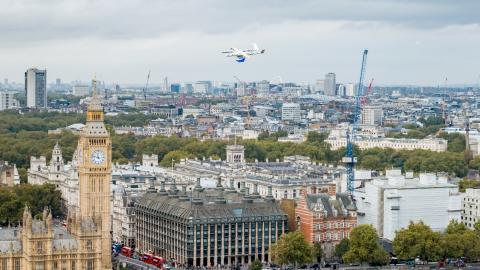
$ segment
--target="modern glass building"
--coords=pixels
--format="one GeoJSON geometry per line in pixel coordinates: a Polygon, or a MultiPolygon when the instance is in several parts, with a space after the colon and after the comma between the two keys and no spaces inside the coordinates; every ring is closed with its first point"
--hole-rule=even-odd
{"type": "Polygon", "coordinates": [[[27,101],[27,107],[34,108],[47,108],[47,77],[46,79],[47,74],[46,70],[41,70],[34,68],[29,68],[25,73],[25,90],[27,101]]]}
{"type": "Polygon", "coordinates": [[[229,188],[224,189],[219,179],[215,189],[203,189],[198,178],[196,187],[191,191],[187,192],[185,187],[182,192],[174,187],[168,193],[163,187],[157,192],[146,193],[136,204],[137,247],[140,252],[150,252],[168,259],[175,259],[178,263],[193,266],[233,265],[247,263],[257,260],[268,262],[269,258],[268,250],[287,229],[287,216],[282,211],[271,194],[263,200],[255,189],[251,195],[246,187],[241,193],[236,192],[231,179],[229,188]]]}

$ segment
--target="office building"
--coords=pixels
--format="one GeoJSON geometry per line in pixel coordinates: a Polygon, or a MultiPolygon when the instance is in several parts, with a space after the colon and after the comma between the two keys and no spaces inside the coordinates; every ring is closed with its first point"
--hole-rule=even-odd
{"type": "Polygon", "coordinates": [[[90,94],[90,89],[89,85],[83,84],[75,84],[72,88],[72,94],[75,96],[86,96],[90,94]]]}
{"type": "Polygon", "coordinates": [[[34,68],[29,68],[25,73],[25,91],[27,99],[27,107],[32,108],[47,108],[47,70],[41,70],[34,68]]]}
{"type": "Polygon", "coordinates": [[[170,91],[173,93],[180,93],[181,85],[177,83],[174,83],[170,85],[170,91]]]}
{"type": "Polygon", "coordinates": [[[355,95],[355,85],[352,83],[348,83],[344,85],[345,87],[345,95],[349,97],[354,97],[355,95]]]}
{"type": "Polygon", "coordinates": [[[372,224],[377,231],[380,237],[392,240],[395,238],[395,232],[408,226],[410,222],[417,222],[422,221],[429,226],[435,231],[444,231],[451,220],[461,221],[461,198],[456,185],[448,183],[447,176],[438,176],[432,173],[420,173],[418,178],[413,176],[413,172],[402,175],[400,169],[387,170],[385,177],[374,178],[371,182],[366,182],[364,188],[355,189],[354,196],[358,209],[358,224],[372,224]]]}
{"type": "Polygon", "coordinates": [[[193,86],[193,93],[204,94],[208,93],[211,91],[212,85],[211,81],[197,81],[193,86]]]}
{"type": "Polygon", "coordinates": [[[480,221],[480,189],[474,188],[468,188],[462,197],[462,201],[461,222],[463,223],[469,228],[473,230],[476,222],[480,221]]]}
{"type": "Polygon", "coordinates": [[[19,104],[17,100],[15,99],[14,94],[13,92],[1,91],[0,92],[0,111],[4,110],[11,109],[19,107],[19,104]]]}
{"type": "Polygon", "coordinates": [[[346,86],[343,84],[337,84],[337,95],[341,97],[347,96],[346,95],[346,86]]]}
{"type": "Polygon", "coordinates": [[[257,82],[256,85],[257,94],[268,94],[270,90],[270,82],[266,80],[262,80],[264,81],[257,82]]]}
{"type": "Polygon", "coordinates": [[[316,93],[324,93],[325,81],[323,80],[316,80],[315,86],[314,89],[316,93]]]}
{"type": "Polygon", "coordinates": [[[139,252],[150,251],[156,255],[166,258],[175,258],[178,263],[190,266],[209,266],[245,264],[258,260],[264,262],[270,262],[269,249],[287,229],[287,217],[270,194],[268,198],[262,199],[255,189],[251,195],[246,188],[243,194],[237,193],[232,183],[226,190],[223,186],[219,177],[215,189],[203,189],[199,177],[192,192],[187,192],[185,185],[180,192],[174,183],[168,192],[164,189],[164,181],[159,192],[148,192],[137,201],[136,208],[137,248],[139,252]]]}
{"type": "Polygon", "coordinates": [[[330,96],[335,96],[336,94],[336,77],[335,73],[329,73],[325,75],[324,84],[324,94],[330,96]]]}
{"type": "Polygon", "coordinates": [[[366,106],[362,109],[361,116],[361,123],[364,125],[382,125],[383,123],[383,110],[381,107],[377,106],[366,106]]]}
{"type": "Polygon", "coordinates": [[[299,122],[301,119],[301,115],[300,104],[296,103],[284,103],[282,106],[282,120],[284,121],[288,121],[299,122]]]}

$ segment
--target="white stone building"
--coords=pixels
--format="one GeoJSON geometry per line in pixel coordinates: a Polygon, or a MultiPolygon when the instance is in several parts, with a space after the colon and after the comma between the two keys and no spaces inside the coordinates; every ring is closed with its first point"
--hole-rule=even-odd
{"type": "Polygon", "coordinates": [[[0,91],[0,111],[15,108],[17,108],[19,105],[18,101],[14,98],[14,94],[16,93],[4,91],[0,91]]]}
{"type": "Polygon", "coordinates": [[[75,96],[86,96],[90,94],[90,89],[89,85],[83,84],[77,84],[72,87],[72,94],[75,96]]]}
{"type": "Polygon", "coordinates": [[[361,114],[361,123],[365,125],[382,125],[383,121],[383,110],[381,107],[377,106],[366,106],[362,109],[361,114]]]}
{"type": "Polygon", "coordinates": [[[72,161],[65,164],[60,147],[57,142],[52,151],[52,157],[48,165],[47,164],[45,156],[35,157],[30,157],[30,167],[28,170],[28,183],[40,185],[46,183],[54,184],[60,190],[67,207],[71,207],[73,208],[78,207],[79,194],[78,183],[77,158],[77,152],[74,153],[72,161]]]}
{"type": "MultiPolygon", "coordinates": [[[[447,140],[439,138],[434,138],[432,137],[423,139],[391,138],[357,137],[354,142],[361,150],[365,149],[378,147],[381,148],[391,148],[397,150],[411,150],[420,149],[433,151],[438,152],[443,152],[447,150],[448,142],[447,140]]],[[[330,144],[332,150],[336,150],[343,147],[346,147],[347,143],[346,137],[339,137],[329,136],[325,141],[330,144]]]]}
{"type": "Polygon", "coordinates": [[[447,226],[450,220],[456,220],[460,221],[461,205],[461,198],[456,185],[448,183],[447,177],[443,176],[437,176],[431,173],[421,173],[418,178],[413,177],[412,172],[406,175],[402,175],[400,170],[388,170],[385,177],[376,178],[370,182],[365,183],[365,187],[355,191],[354,195],[358,209],[358,224],[372,224],[377,231],[380,237],[390,240],[394,239],[396,231],[408,226],[411,221],[415,222],[422,221],[429,226],[435,231],[443,231],[447,226]]]}
{"type": "Polygon", "coordinates": [[[301,115],[300,104],[296,103],[284,103],[282,106],[282,120],[285,121],[293,121],[297,122],[301,120],[301,115]]]}
{"type": "Polygon", "coordinates": [[[476,222],[480,220],[480,189],[474,188],[468,188],[462,197],[462,205],[461,220],[468,228],[473,229],[476,222]]]}

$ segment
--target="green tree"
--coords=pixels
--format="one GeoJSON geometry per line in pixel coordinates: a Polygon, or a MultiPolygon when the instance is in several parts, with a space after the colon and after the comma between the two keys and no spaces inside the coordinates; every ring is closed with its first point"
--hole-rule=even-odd
{"type": "Polygon", "coordinates": [[[459,222],[456,220],[451,220],[448,225],[445,231],[446,234],[462,234],[466,232],[468,230],[464,223],[460,222],[459,222]]]}
{"type": "Polygon", "coordinates": [[[470,160],[469,164],[469,168],[477,170],[480,170],[480,156],[476,156],[476,157],[471,160],[470,160]]]}
{"type": "Polygon", "coordinates": [[[397,231],[393,244],[395,253],[402,259],[407,259],[419,256],[421,260],[428,261],[441,259],[442,255],[441,234],[437,232],[433,232],[430,227],[422,222],[416,223],[411,222],[408,227],[397,231]]]}
{"type": "Polygon", "coordinates": [[[315,259],[317,263],[321,262],[321,261],[324,256],[324,252],[322,246],[320,242],[315,242],[312,247],[312,252],[313,256],[315,259]]]}
{"type": "Polygon", "coordinates": [[[312,143],[319,144],[324,142],[324,141],[328,136],[328,132],[321,132],[321,133],[313,131],[311,131],[307,133],[307,141],[308,143],[312,143]]]}
{"type": "Polygon", "coordinates": [[[335,247],[335,256],[339,258],[343,258],[344,254],[349,250],[349,239],[347,238],[343,238],[335,247]]]}
{"type": "Polygon", "coordinates": [[[479,186],[480,186],[480,181],[476,180],[473,180],[463,179],[459,181],[459,191],[463,193],[464,192],[465,192],[467,188],[475,188],[479,186]]]}
{"type": "Polygon", "coordinates": [[[24,205],[26,204],[30,207],[33,216],[40,214],[46,206],[52,210],[53,217],[59,217],[63,215],[61,207],[61,193],[54,185],[50,184],[39,185],[21,184],[13,187],[4,187],[0,188],[0,225],[12,224],[21,222],[24,205]]]}
{"type": "Polygon", "coordinates": [[[303,234],[299,231],[295,231],[282,235],[279,239],[270,249],[270,253],[274,262],[280,265],[292,264],[296,266],[312,262],[312,257],[313,257],[311,245],[307,242],[303,234]]]}
{"type": "Polygon", "coordinates": [[[254,260],[250,266],[249,267],[250,270],[262,270],[263,266],[261,262],[258,260],[254,260]]]}
{"type": "Polygon", "coordinates": [[[389,261],[389,256],[387,252],[379,245],[378,240],[378,236],[376,230],[370,225],[360,225],[352,230],[350,235],[349,248],[347,252],[343,256],[343,260],[348,263],[368,263],[378,265],[382,265],[389,261]]]}
{"type": "Polygon", "coordinates": [[[163,167],[170,167],[173,165],[172,164],[180,162],[180,160],[189,157],[191,158],[192,156],[188,153],[184,151],[178,150],[174,150],[176,151],[172,151],[165,155],[163,159],[161,160],[160,165],[163,167]]]}
{"type": "Polygon", "coordinates": [[[478,222],[475,222],[474,227],[474,231],[478,233],[479,235],[480,233],[480,221],[476,221],[478,222]]]}

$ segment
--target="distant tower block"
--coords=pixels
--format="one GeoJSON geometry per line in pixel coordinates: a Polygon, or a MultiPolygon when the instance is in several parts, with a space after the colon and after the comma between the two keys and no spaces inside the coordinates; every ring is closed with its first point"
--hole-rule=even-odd
{"type": "Polygon", "coordinates": [[[158,167],[158,155],[152,154],[153,155],[149,155],[143,154],[142,157],[142,165],[145,167],[158,167]]]}
{"type": "Polygon", "coordinates": [[[226,153],[227,163],[243,163],[245,162],[244,157],[244,146],[235,144],[236,145],[227,145],[226,149],[226,153]]]}

